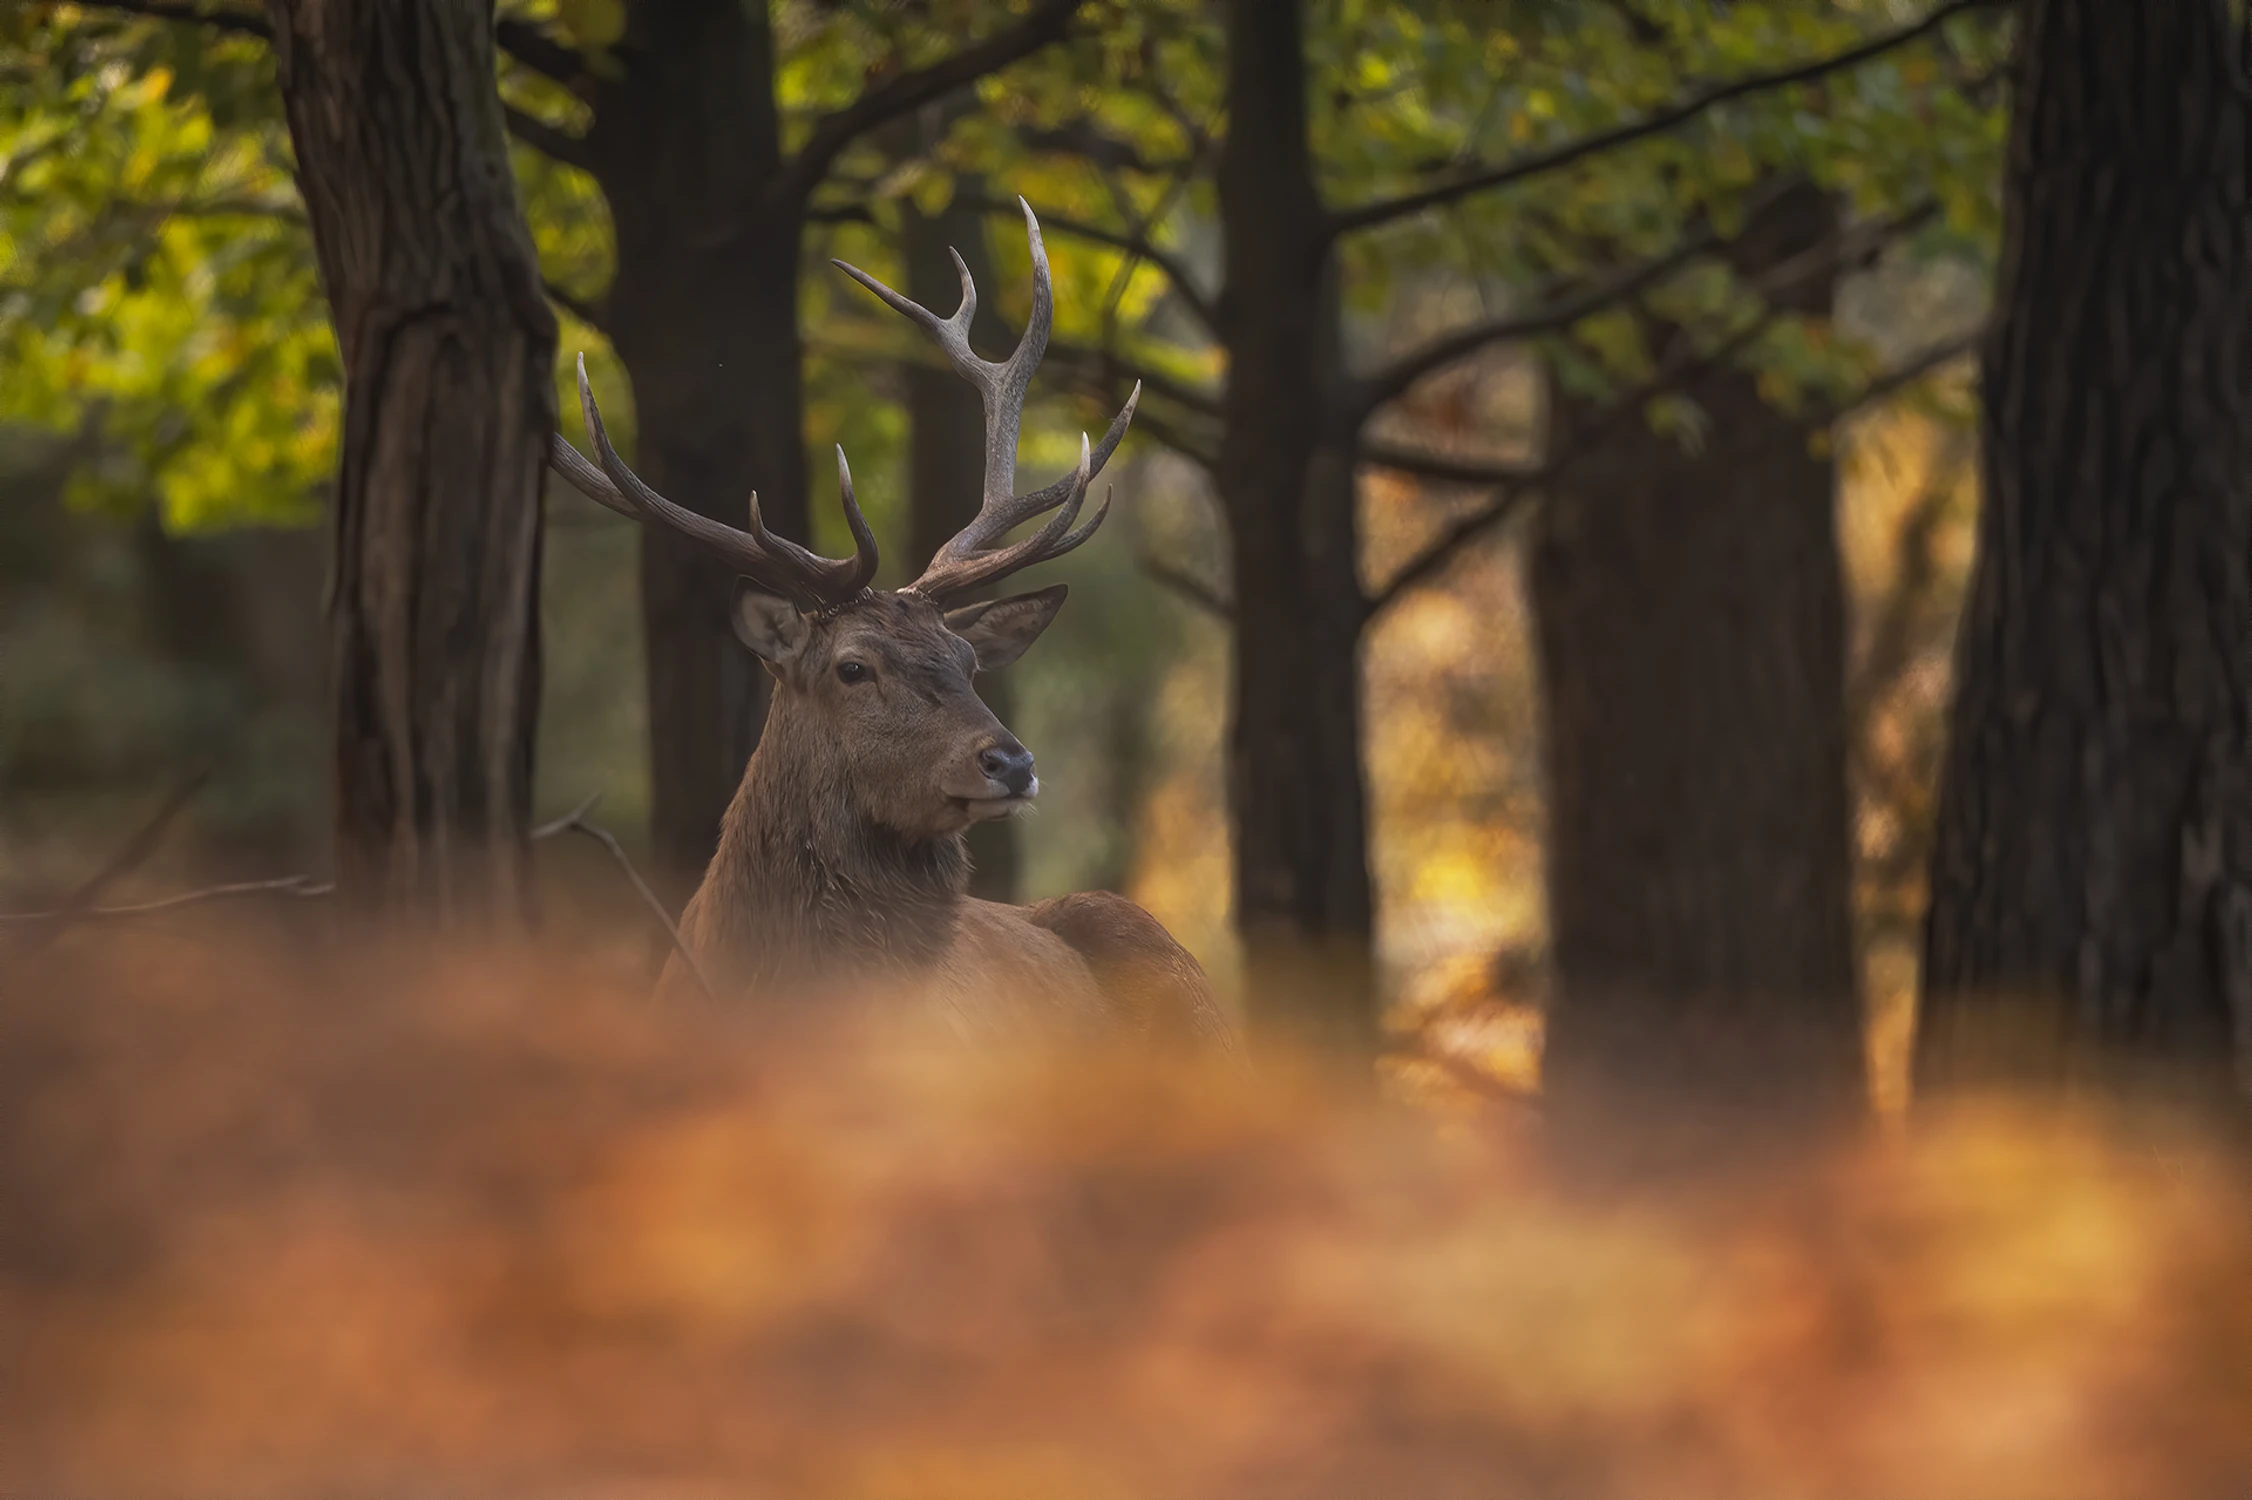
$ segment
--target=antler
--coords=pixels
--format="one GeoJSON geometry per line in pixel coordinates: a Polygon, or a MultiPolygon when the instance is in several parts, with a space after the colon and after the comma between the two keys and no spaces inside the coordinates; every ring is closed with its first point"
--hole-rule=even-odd
{"type": "Polygon", "coordinates": [[[848,263],[831,262],[895,310],[931,333],[957,371],[980,390],[985,416],[985,465],[982,504],[976,518],[938,552],[924,572],[907,590],[939,602],[993,581],[1032,564],[1061,556],[1087,541],[1108,514],[1109,494],[1085,526],[1073,530],[1092,477],[1100,471],[1130,426],[1140,392],[1139,382],[1100,442],[1090,448],[1083,433],[1080,459],[1073,473],[1023,497],[1014,494],[1016,452],[1026,391],[1049,340],[1053,311],[1052,285],[1040,229],[1030,206],[1022,199],[1034,281],[1033,308],[1020,344],[1004,363],[982,360],[971,348],[968,335],[977,305],[977,288],[960,255],[951,251],[961,281],[961,303],[951,318],[942,318],[848,263]],[[1013,527],[1053,509],[1058,514],[1040,530],[1009,547],[995,546],[1013,527]]]}
{"type": "Polygon", "coordinates": [[[857,548],[853,559],[827,559],[770,532],[764,526],[756,493],[749,496],[749,531],[740,530],[683,508],[658,494],[635,475],[610,444],[590,387],[582,353],[577,367],[582,414],[601,465],[598,469],[558,433],[550,435],[549,464],[586,496],[643,524],[660,526],[700,546],[761,587],[790,599],[802,609],[813,613],[847,601],[865,590],[878,569],[876,541],[857,503],[841,446],[838,461],[842,505],[857,548]]]}

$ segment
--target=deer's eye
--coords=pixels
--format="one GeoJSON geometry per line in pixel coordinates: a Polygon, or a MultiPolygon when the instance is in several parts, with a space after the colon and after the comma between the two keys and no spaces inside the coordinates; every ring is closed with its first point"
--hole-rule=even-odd
{"type": "Polygon", "coordinates": [[[847,684],[863,683],[872,679],[872,672],[861,662],[848,660],[839,664],[836,669],[839,680],[847,684]]]}

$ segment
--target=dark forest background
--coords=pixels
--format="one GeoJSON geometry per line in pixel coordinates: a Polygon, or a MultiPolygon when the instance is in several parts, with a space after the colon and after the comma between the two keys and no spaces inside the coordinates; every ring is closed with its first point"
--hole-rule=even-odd
{"type": "Polygon", "coordinates": [[[2223,1],[1507,0],[1420,3],[581,0],[534,4],[138,0],[0,11],[0,894],[26,912],[68,893],[199,765],[210,779],[112,903],[299,874],[349,909],[562,926],[645,970],[653,928],[599,849],[529,835],[587,798],[670,902],[691,889],[758,727],[763,679],[726,631],[726,577],[540,476],[546,431],[580,435],[567,372],[579,352],[635,468],[674,500],[737,521],[753,488],[776,530],[838,546],[823,452],[844,444],[898,581],[975,507],[975,397],[826,265],[840,256],[947,308],[956,246],[989,291],[978,340],[1004,348],[1028,295],[1018,196],[1045,225],[1060,307],[1023,460],[1045,478],[1142,381],[1111,531],[1053,571],[1075,590],[1056,632],[992,689],[1049,785],[1037,816],[980,834],[979,888],[1009,898],[1104,886],[1143,901],[1225,981],[1259,1036],[1310,1038],[1419,1089],[1525,1090],[1539,1073],[1559,1110],[1668,1080],[1801,1119],[1899,1108],[1910,1086],[2009,1076],[2230,1097],[2252,1019],[2252,553],[2248,41],[2223,1]]]}

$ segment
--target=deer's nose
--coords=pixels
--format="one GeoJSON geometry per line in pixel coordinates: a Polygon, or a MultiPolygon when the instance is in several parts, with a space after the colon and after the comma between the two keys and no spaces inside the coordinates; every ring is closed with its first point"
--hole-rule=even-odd
{"type": "Polygon", "coordinates": [[[1010,796],[1029,796],[1037,786],[1032,754],[1012,738],[988,747],[980,752],[978,761],[981,772],[990,780],[1004,787],[1010,796]]]}

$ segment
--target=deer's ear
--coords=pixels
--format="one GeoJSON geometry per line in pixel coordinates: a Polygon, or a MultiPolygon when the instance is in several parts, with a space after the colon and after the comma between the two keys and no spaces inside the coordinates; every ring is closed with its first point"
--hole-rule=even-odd
{"type": "Polygon", "coordinates": [[[962,607],[945,615],[946,627],[974,647],[980,671],[996,670],[1016,661],[1051,623],[1067,597],[1067,585],[1057,584],[1032,593],[962,607]]]}
{"type": "Polygon", "coordinates": [[[777,668],[796,657],[810,638],[811,630],[805,618],[792,602],[760,590],[747,579],[736,580],[730,613],[734,632],[742,644],[771,668],[777,668]]]}

